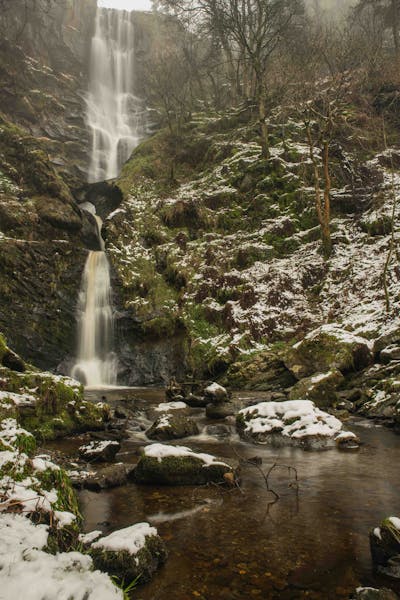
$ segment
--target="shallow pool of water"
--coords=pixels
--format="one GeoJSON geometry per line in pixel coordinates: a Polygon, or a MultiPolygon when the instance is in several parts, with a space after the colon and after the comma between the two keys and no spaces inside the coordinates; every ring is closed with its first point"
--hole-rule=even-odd
{"type": "MultiPolygon", "coordinates": [[[[270,485],[280,496],[277,502],[269,491],[259,470],[251,465],[242,467],[242,489],[224,490],[214,487],[170,487],[129,485],[98,493],[84,491],[79,494],[86,530],[101,529],[106,532],[145,520],[155,525],[168,546],[169,556],[166,564],[150,583],[137,589],[134,596],[136,600],[200,600],[295,599],[299,598],[326,599],[346,598],[359,585],[384,585],[396,589],[392,582],[376,576],[372,573],[369,549],[368,531],[379,523],[382,518],[400,513],[400,437],[385,428],[366,426],[361,421],[350,425],[364,443],[358,452],[343,452],[335,449],[323,452],[307,452],[296,448],[274,449],[241,442],[235,434],[228,440],[220,440],[204,435],[183,440],[182,444],[226,458],[261,456],[263,471],[276,462],[297,468],[299,482],[298,494],[286,468],[275,469],[270,476],[270,485]]],[[[121,459],[135,460],[139,446],[143,444],[143,435],[133,433],[122,449],[121,459]]],[[[159,403],[159,391],[146,391],[146,403],[159,403]]]]}

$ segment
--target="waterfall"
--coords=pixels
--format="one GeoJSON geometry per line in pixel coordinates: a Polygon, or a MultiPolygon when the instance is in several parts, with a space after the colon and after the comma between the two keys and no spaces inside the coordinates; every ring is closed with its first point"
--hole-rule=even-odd
{"type": "Polygon", "coordinates": [[[95,182],[117,177],[122,166],[140,140],[145,124],[145,113],[141,102],[134,94],[134,28],[132,12],[97,7],[95,33],[92,41],[90,63],[90,77],[86,118],[91,134],[91,159],[89,171],[89,182],[95,182]]]}
{"type": "MultiPolygon", "coordinates": [[[[86,119],[91,132],[91,158],[88,176],[89,184],[117,177],[122,166],[145,133],[146,125],[146,113],[141,102],[134,94],[134,35],[133,12],[97,7],[95,31],[91,47],[89,88],[86,100],[86,119]]],[[[110,269],[101,232],[102,223],[93,204],[86,202],[80,206],[94,215],[97,222],[100,251],[90,251],[85,265],[78,301],[78,358],[71,372],[72,377],[91,387],[115,385],[117,378],[117,360],[114,351],[114,328],[110,269]]]]}
{"type": "MultiPolygon", "coordinates": [[[[109,263],[104,248],[104,242],[101,236],[102,220],[94,214],[98,225],[98,232],[101,251],[90,251],[84,269],[78,303],[78,332],[79,336],[78,353],[78,358],[71,372],[71,376],[77,379],[87,386],[95,386],[116,385],[117,361],[113,351],[114,339],[114,326],[112,300],[112,294],[109,263]]],[[[96,207],[85,202],[84,209],[94,213],[96,207]]]]}

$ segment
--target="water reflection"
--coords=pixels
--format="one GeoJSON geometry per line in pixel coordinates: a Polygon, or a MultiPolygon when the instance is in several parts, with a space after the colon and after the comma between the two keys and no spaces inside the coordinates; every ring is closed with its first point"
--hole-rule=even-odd
{"type": "MultiPolygon", "coordinates": [[[[358,453],[347,453],[334,450],[322,452],[305,452],[296,448],[274,449],[246,444],[235,437],[228,441],[206,436],[190,439],[190,447],[228,458],[261,456],[264,469],[276,462],[297,467],[300,485],[299,495],[289,486],[290,480],[285,469],[274,470],[269,483],[281,498],[276,503],[266,487],[265,481],[255,467],[242,466],[242,493],[237,490],[224,492],[211,488],[137,486],[133,484],[98,494],[87,492],[80,494],[87,530],[98,529],[100,524],[105,522],[104,531],[126,526],[138,521],[149,520],[155,524],[168,545],[170,556],[165,566],[152,582],[135,592],[136,600],[176,600],[253,599],[347,599],[358,585],[384,585],[395,588],[391,582],[372,575],[367,532],[385,516],[399,513],[400,453],[400,438],[387,429],[353,426],[353,430],[365,442],[358,453]]],[[[144,442],[133,437],[126,446],[133,451],[144,442]]]]}

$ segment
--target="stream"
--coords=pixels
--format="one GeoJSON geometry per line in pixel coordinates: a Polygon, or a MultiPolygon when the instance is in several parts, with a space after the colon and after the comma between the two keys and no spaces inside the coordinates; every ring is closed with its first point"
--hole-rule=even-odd
{"type": "MultiPolygon", "coordinates": [[[[227,459],[261,457],[264,472],[275,462],[297,468],[299,484],[298,494],[286,468],[274,469],[269,478],[270,485],[280,496],[278,500],[269,492],[260,471],[252,465],[243,465],[241,489],[228,490],[215,487],[165,487],[130,484],[98,493],[85,490],[78,493],[86,531],[101,529],[106,532],[146,520],[156,527],[168,545],[169,555],[167,562],[150,583],[140,587],[134,593],[135,600],[210,600],[287,599],[308,598],[321,600],[347,598],[359,585],[386,586],[396,590],[392,581],[372,574],[368,532],[385,517],[399,514],[400,454],[399,436],[389,430],[359,419],[347,424],[363,441],[358,452],[331,450],[320,452],[307,452],[297,448],[274,449],[241,441],[236,434],[233,420],[229,424],[231,435],[219,438],[203,432],[198,436],[176,442],[227,459]]],[[[144,433],[131,431],[118,456],[123,462],[137,462],[139,447],[148,442],[144,433]]],[[[139,414],[165,400],[163,390],[134,390],[134,402],[139,414]]],[[[55,442],[53,447],[68,454],[74,449],[73,440],[55,442]]],[[[213,422],[204,419],[204,410],[192,408],[201,429],[213,422]]],[[[238,396],[261,398],[262,394],[243,394],[238,396]]]]}

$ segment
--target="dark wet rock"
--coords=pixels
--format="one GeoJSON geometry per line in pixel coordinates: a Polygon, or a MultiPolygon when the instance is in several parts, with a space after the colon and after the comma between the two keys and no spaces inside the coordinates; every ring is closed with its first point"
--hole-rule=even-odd
{"type": "Polygon", "coordinates": [[[212,436],[219,437],[227,437],[231,435],[231,431],[229,427],[223,424],[218,424],[214,425],[210,425],[206,426],[205,430],[207,434],[212,436]]]}
{"type": "Polygon", "coordinates": [[[389,346],[400,343],[400,326],[393,326],[389,331],[377,338],[374,342],[373,348],[375,353],[378,353],[389,346]]]}
{"type": "Polygon", "coordinates": [[[170,485],[203,485],[210,482],[223,483],[225,474],[236,474],[232,466],[212,456],[194,452],[185,447],[177,446],[169,446],[161,444],[153,444],[144,449],[137,465],[133,473],[134,480],[139,483],[170,485]]]}
{"type": "Polygon", "coordinates": [[[3,366],[15,371],[20,372],[25,372],[26,368],[25,362],[15,353],[9,350],[3,355],[2,362],[3,366]]]}
{"type": "Polygon", "coordinates": [[[114,422],[112,423],[112,427],[110,427],[110,423],[107,424],[107,429],[104,431],[90,431],[90,436],[95,440],[106,441],[110,440],[118,442],[126,438],[130,435],[125,431],[126,424],[122,422],[121,427],[117,427],[117,423],[114,422]]]}
{"type": "Polygon", "coordinates": [[[100,469],[94,473],[90,473],[83,478],[81,484],[85,488],[94,491],[98,491],[123,485],[127,482],[129,475],[135,466],[127,464],[118,463],[116,464],[110,465],[100,469]]]}
{"type": "Polygon", "coordinates": [[[124,407],[120,406],[117,406],[115,409],[114,414],[117,419],[128,419],[129,415],[129,411],[124,407]]]}
{"type": "Polygon", "coordinates": [[[372,560],[374,567],[377,571],[394,578],[400,579],[400,519],[396,517],[390,517],[385,519],[381,522],[380,526],[370,531],[369,537],[372,560]]]}
{"type": "Polygon", "coordinates": [[[116,441],[109,440],[107,441],[93,441],[79,448],[79,455],[85,460],[89,462],[112,462],[115,458],[120,449],[120,444],[116,441]]]}
{"type": "Polygon", "coordinates": [[[121,577],[122,573],[125,585],[137,579],[142,583],[149,581],[157,570],[165,561],[167,557],[167,552],[165,544],[161,537],[157,534],[157,530],[146,523],[137,524],[114,532],[108,536],[99,539],[91,545],[89,552],[92,557],[96,569],[107,572],[111,576],[121,577]]]}
{"type": "Polygon", "coordinates": [[[217,404],[209,403],[206,407],[206,414],[207,418],[212,419],[223,419],[232,415],[236,414],[241,404],[235,401],[230,402],[225,402],[217,404]]]}
{"type": "Polygon", "coordinates": [[[173,376],[169,382],[165,390],[166,401],[183,401],[185,398],[185,391],[183,386],[177,382],[173,376]]]}
{"type": "Polygon", "coordinates": [[[390,589],[384,588],[379,589],[370,587],[363,588],[358,588],[355,593],[352,597],[352,600],[398,600],[399,596],[394,592],[390,589]]]}
{"type": "Polygon", "coordinates": [[[209,402],[209,399],[203,396],[198,396],[193,394],[189,394],[185,399],[186,404],[193,408],[202,408],[206,407],[209,402]]]}
{"type": "Polygon", "coordinates": [[[246,360],[242,360],[231,365],[229,368],[226,378],[227,383],[234,389],[244,389],[266,391],[275,391],[284,389],[290,387],[296,382],[295,378],[286,367],[283,361],[274,352],[266,351],[258,354],[246,360]]]}
{"type": "Polygon", "coordinates": [[[177,413],[177,411],[170,411],[172,412],[163,413],[146,432],[146,436],[150,439],[162,441],[182,438],[199,434],[199,430],[196,423],[193,419],[177,413]]]}
{"type": "Polygon", "coordinates": [[[380,359],[384,364],[388,364],[390,362],[394,360],[396,361],[400,361],[400,346],[398,345],[390,345],[382,350],[379,355],[380,359]]]}
{"type": "Polygon", "coordinates": [[[324,325],[308,334],[297,344],[286,351],[285,358],[285,364],[297,379],[305,378],[317,373],[325,372],[333,368],[337,369],[344,374],[349,372],[361,370],[372,362],[372,356],[369,346],[368,341],[349,332],[341,329],[335,325],[324,325]]]}
{"type": "Polygon", "coordinates": [[[391,423],[400,422],[400,413],[398,403],[400,399],[400,386],[399,382],[400,372],[400,361],[392,361],[387,364],[375,364],[360,373],[347,378],[346,385],[346,389],[341,393],[351,400],[354,404],[355,410],[360,414],[367,417],[381,419],[391,423]]]}
{"type": "Polygon", "coordinates": [[[332,406],[338,399],[336,391],[337,387],[344,382],[344,378],[340,371],[334,368],[327,372],[323,373],[317,373],[312,376],[300,380],[290,389],[289,396],[289,400],[302,399],[308,399],[313,401],[319,408],[326,408],[332,406]]]}

